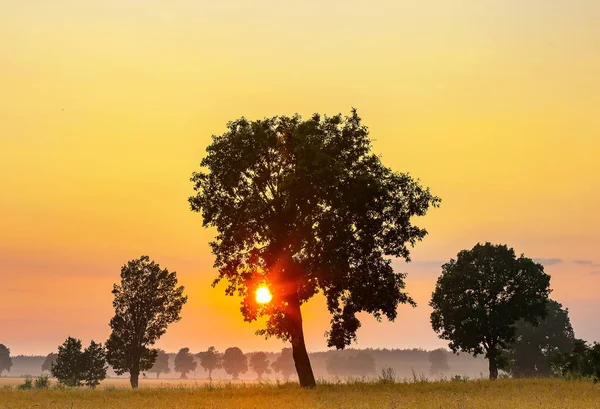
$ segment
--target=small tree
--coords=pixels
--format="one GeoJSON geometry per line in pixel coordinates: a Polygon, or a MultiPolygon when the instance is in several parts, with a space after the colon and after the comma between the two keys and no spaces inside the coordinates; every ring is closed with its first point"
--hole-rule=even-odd
{"type": "Polygon", "coordinates": [[[436,375],[445,372],[447,372],[450,368],[448,364],[448,358],[447,356],[448,352],[444,348],[440,348],[429,352],[428,357],[430,364],[430,371],[429,371],[431,375],[436,375]]]}
{"type": "Polygon", "coordinates": [[[536,326],[524,320],[516,322],[516,330],[515,341],[507,347],[506,355],[508,360],[508,369],[513,377],[549,376],[552,372],[549,361],[550,357],[559,352],[569,353],[572,349],[575,338],[568,314],[568,309],[563,309],[561,304],[553,300],[549,300],[546,310],[546,317],[540,321],[536,326]]]}
{"type": "Polygon", "coordinates": [[[353,376],[361,377],[376,373],[376,369],[375,360],[372,355],[364,351],[360,351],[355,355],[349,357],[347,363],[348,373],[353,376]]]}
{"type": "Polygon", "coordinates": [[[85,385],[91,388],[95,388],[100,382],[106,378],[107,371],[106,360],[106,350],[102,344],[91,341],[90,345],[84,350],[82,358],[83,360],[83,380],[85,381],[85,385]]]}
{"type": "Polygon", "coordinates": [[[62,384],[71,387],[78,387],[84,384],[94,389],[101,381],[105,379],[107,369],[105,357],[106,353],[102,344],[91,341],[89,347],[82,351],[82,345],[81,340],[70,337],[68,337],[64,343],[58,347],[58,353],[56,359],[51,365],[51,374],[62,384]]]}
{"type": "Polygon", "coordinates": [[[566,352],[556,351],[549,359],[551,368],[555,374],[562,376],[591,378],[596,382],[600,381],[600,343],[589,344],[583,340],[574,338],[571,350],[566,352]]]}
{"type": "Polygon", "coordinates": [[[258,380],[262,380],[262,377],[265,373],[270,375],[271,371],[269,368],[269,360],[267,359],[267,355],[263,352],[258,352],[251,355],[250,359],[249,366],[258,376],[258,380]]]}
{"type": "Polygon", "coordinates": [[[457,260],[452,259],[442,266],[442,274],[438,279],[430,304],[433,309],[431,316],[431,323],[434,330],[443,339],[450,340],[449,347],[455,352],[462,351],[475,355],[484,354],[489,362],[490,379],[497,379],[498,371],[507,364],[501,352],[515,340],[516,322],[522,319],[535,325],[546,313],[546,305],[548,300],[550,276],[544,272],[543,266],[522,255],[517,258],[513,249],[509,249],[506,245],[494,245],[487,243],[483,245],[478,244],[471,250],[463,250],[458,255],[457,260]]]}
{"type": "Polygon", "coordinates": [[[46,357],[42,365],[42,372],[50,372],[51,370],[52,364],[55,362],[58,355],[55,353],[51,353],[46,356],[46,357]]]}
{"type": "Polygon", "coordinates": [[[82,345],[81,340],[70,337],[68,337],[63,344],[58,347],[58,352],[56,360],[51,366],[51,373],[60,383],[69,387],[76,387],[81,386],[85,371],[83,359],[82,345]]]}
{"type": "Polygon", "coordinates": [[[12,366],[12,359],[10,355],[10,349],[5,346],[4,344],[0,344],[0,377],[3,371],[11,372],[10,371],[10,370],[12,366]]]}
{"type": "Polygon", "coordinates": [[[292,374],[296,371],[292,354],[292,348],[283,348],[279,357],[273,362],[271,366],[273,370],[277,373],[281,373],[286,382],[292,374]]]}
{"type": "Polygon", "coordinates": [[[178,285],[176,273],[163,269],[146,255],[140,258],[129,262],[121,268],[121,284],[115,284],[113,288],[115,315],[110,322],[112,332],[106,344],[107,350],[107,360],[117,374],[129,373],[132,388],[138,388],[139,375],[141,371],[147,371],[153,366],[157,356],[157,350],[149,348],[166,332],[168,325],[180,320],[180,313],[183,305],[187,301],[187,297],[183,295],[184,287],[178,285]]]}
{"type": "Polygon", "coordinates": [[[195,371],[197,364],[193,356],[190,352],[189,348],[182,348],[175,357],[174,362],[174,366],[175,372],[179,372],[181,374],[180,379],[187,379],[187,374],[190,372],[195,371]]]}
{"type": "Polygon", "coordinates": [[[222,367],[222,357],[220,353],[216,350],[214,346],[210,346],[207,351],[204,351],[197,354],[200,361],[200,365],[204,368],[205,371],[208,371],[209,379],[212,379],[212,371],[222,367]]]}
{"type": "Polygon", "coordinates": [[[155,362],[153,366],[147,371],[151,373],[155,373],[158,380],[160,375],[162,373],[166,374],[170,373],[169,360],[169,355],[165,351],[161,349],[157,349],[157,357],[155,362]]]}
{"type": "Polygon", "coordinates": [[[231,347],[225,350],[223,357],[223,367],[226,373],[230,375],[235,379],[239,379],[239,374],[243,374],[247,372],[248,368],[247,357],[243,353],[240,348],[236,347],[231,347]]]}
{"type": "Polygon", "coordinates": [[[268,317],[265,328],[258,331],[259,335],[278,337],[290,343],[301,387],[314,387],[316,383],[305,344],[301,306],[317,293],[324,294],[332,319],[327,344],[341,349],[352,343],[360,326],[359,313],[364,312],[394,321],[399,304],[415,304],[405,291],[405,274],[394,271],[390,258],[410,259],[410,248],[426,236],[426,230],[412,224],[416,216],[424,216],[429,208],[438,205],[439,199],[412,177],[387,168],[371,149],[371,138],[355,109],[349,116],[338,115],[329,117],[316,114],[304,121],[299,115],[291,117],[282,116],[253,121],[243,118],[230,122],[225,133],[214,137],[201,164],[203,170],[192,175],[196,195],[189,199],[193,211],[202,212],[203,226],[216,228],[216,239],[211,245],[219,275],[218,280],[228,281],[227,294],[238,293],[242,300],[241,310],[246,321],[253,321],[262,316],[268,317]],[[268,285],[273,297],[269,303],[259,305],[253,297],[259,285],[268,285]]]}

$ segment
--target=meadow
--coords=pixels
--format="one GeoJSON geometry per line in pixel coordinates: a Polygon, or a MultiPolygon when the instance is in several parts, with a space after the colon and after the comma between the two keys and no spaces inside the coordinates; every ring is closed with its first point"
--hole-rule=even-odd
{"type": "Polygon", "coordinates": [[[555,409],[600,408],[600,384],[584,381],[568,381],[560,379],[532,379],[520,380],[504,379],[496,381],[485,380],[399,383],[357,382],[321,383],[315,390],[305,390],[293,383],[268,384],[232,383],[201,384],[188,382],[177,386],[167,383],[147,382],[135,391],[109,381],[96,390],[80,389],[17,390],[9,385],[0,386],[0,409],[35,408],[66,408],[70,409],[123,408],[225,409],[266,408],[278,409],[295,408],[327,408],[352,409],[356,408],[385,409],[403,408],[436,409],[522,409],[544,408],[555,409]]]}

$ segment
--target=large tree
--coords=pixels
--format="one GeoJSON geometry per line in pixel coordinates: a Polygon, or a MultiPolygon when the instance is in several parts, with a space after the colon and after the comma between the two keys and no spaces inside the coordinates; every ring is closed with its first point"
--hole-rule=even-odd
{"type": "Polygon", "coordinates": [[[561,304],[553,300],[549,300],[546,310],[547,314],[536,326],[524,320],[516,322],[516,330],[515,341],[508,346],[506,353],[508,361],[508,371],[515,377],[549,376],[552,372],[549,359],[558,352],[568,353],[572,350],[575,337],[568,313],[568,309],[563,309],[561,304]]]}
{"type": "Polygon", "coordinates": [[[234,380],[239,378],[239,374],[243,374],[247,372],[248,368],[247,357],[243,353],[240,348],[236,347],[231,347],[226,349],[225,353],[223,355],[222,364],[224,369],[226,373],[232,376],[234,380]]]}
{"type": "Polygon", "coordinates": [[[174,359],[174,366],[175,372],[180,372],[180,379],[187,379],[187,374],[195,370],[197,366],[197,362],[194,360],[194,356],[190,352],[189,348],[181,348],[177,354],[174,359]]]}
{"type": "Polygon", "coordinates": [[[272,369],[277,373],[281,373],[286,382],[295,371],[295,367],[291,348],[283,348],[280,355],[271,365],[272,369]]]}
{"type": "Polygon", "coordinates": [[[550,276],[544,272],[543,266],[522,255],[517,258],[513,249],[503,245],[486,244],[478,244],[471,250],[464,250],[459,253],[456,260],[452,259],[442,266],[442,274],[438,279],[430,304],[433,309],[431,316],[431,323],[434,330],[442,338],[450,341],[449,346],[454,352],[463,351],[476,356],[483,353],[488,360],[490,379],[496,379],[499,371],[506,363],[502,352],[511,343],[515,341],[516,324],[520,319],[535,324],[545,316],[549,292],[550,276]]]}
{"type": "Polygon", "coordinates": [[[170,372],[169,361],[169,355],[165,351],[161,349],[157,349],[157,357],[154,364],[148,371],[150,373],[155,373],[158,380],[160,375],[162,373],[166,374],[170,372]]]}
{"type": "Polygon", "coordinates": [[[183,295],[184,287],[178,285],[176,273],[163,269],[146,255],[138,259],[130,261],[121,268],[121,284],[115,284],[112,292],[114,296],[113,305],[116,313],[109,323],[112,332],[106,344],[108,362],[117,374],[129,373],[132,388],[138,388],[139,372],[149,370],[153,365],[157,356],[157,350],[150,348],[166,331],[168,325],[180,320],[180,313],[183,305],[187,301],[187,297],[183,295]]]}
{"type": "Polygon", "coordinates": [[[258,352],[251,355],[249,363],[249,367],[257,374],[258,380],[262,380],[263,374],[269,374],[272,372],[269,368],[269,361],[265,352],[258,352]]]}
{"type": "Polygon", "coordinates": [[[437,375],[441,373],[447,372],[450,368],[448,364],[448,351],[442,348],[441,348],[430,351],[428,354],[428,358],[430,363],[430,369],[429,373],[432,375],[437,375]]]}
{"type": "Polygon", "coordinates": [[[314,387],[315,381],[305,345],[300,306],[318,292],[325,294],[328,309],[332,316],[327,345],[342,349],[356,339],[356,331],[361,326],[356,314],[364,310],[379,319],[384,316],[391,320],[396,318],[398,304],[415,302],[405,293],[405,274],[392,270],[392,257],[409,259],[409,249],[427,234],[426,230],[413,225],[414,216],[423,216],[431,206],[437,206],[440,200],[409,175],[392,171],[372,152],[369,133],[354,109],[350,116],[321,117],[318,113],[305,121],[298,115],[291,117],[283,116],[254,121],[242,118],[229,123],[227,132],[214,137],[201,164],[204,169],[192,175],[196,195],[189,199],[192,211],[202,212],[204,226],[216,226],[217,236],[211,245],[219,275],[215,283],[224,278],[228,283],[226,293],[231,296],[237,292],[242,298],[241,310],[246,321],[252,321],[263,315],[268,317],[266,327],[257,333],[267,336],[276,336],[291,342],[295,364],[301,386],[314,387]],[[255,290],[262,285],[268,286],[273,296],[270,303],[259,305],[253,297],[255,290]]]}
{"type": "Polygon", "coordinates": [[[210,346],[207,351],[199,352],[197,355],[200,361],[200,365],[205,369],[203,370],[208,371],[209,379],[212,379],[212,370],[218,369],[222,367],[222,355],[216,350],[214,346],[210,346]]]}
{"type": "Polygon", "coordinates": [[[0,344],[0,376],[4,370],[5,371],[9,372],[12,366],[12,359],[10,355],[10,349],[5,346],[4,344],[0,344]]]}

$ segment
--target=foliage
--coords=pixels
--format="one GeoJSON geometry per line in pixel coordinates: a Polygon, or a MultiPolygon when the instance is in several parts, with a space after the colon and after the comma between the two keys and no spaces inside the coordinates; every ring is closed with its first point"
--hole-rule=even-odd
{"type": "Polygon", "coordinates": [[[190,352],[189,348],[182,348],[175,357],[174,362],[174,366],[175,372],[179,372],[181,375],[180,379],[187,379],[187,374],[190,372],[195,371],[197,364],[193,356],[190,352]]]}
{"type": "Polygon", "coordinates": [[[415,302],[405,293],[405,274],[393,272],[391,257],[409,258],[409,249],[427,234],[426,230],[413,225],[413,216],[423,216],[430,207],[438,205],[439,200],[409,175],[395,172],[383,165],[378,156],[371,152],[371,142],[368,131],[354,109],[350,116],[322,117],[316,114],[306,121],[297,115],[292,117],[281,116],[252,122],[242,118],[229,123],[227,133],[214,137],[201,164],[204,170],[192,175],[196,195],[189,199],[193,211],[201,212],[204,226],[215,226],[218,234],[211,245],[219,275],[215,283],[224,278],[228,283],[226,294],[237,293],[242,297],[241,310],[247,322],[267,315],[266,327],[257,332],[262,335],[278,337],[291,342],[301,385],[311,387],[315,383],[305,347],[300,306],[318,292],[325,294],[328,309],[332,316],[327,345],[341,349],[355,341],[360,322],[356,315],[363,310],[380,319],[384,316],[391,320],[396,318],[398,304],[415,302]],[[259,305],[253,297],[255,289],[266,284],[273,295],[271,303],[259,305]]]}
{"type": "Polygon", "coordinates": [[[250,359],[249,366],[257,375],[259,380],[262,380],[262,376],[265,374],[270,374],[272,369],[269,369],[269,360],[264,352],[258,352],[251,355],[250,359]]]}
{"type": "Polygon", "coordinates": [[[356,376],[360,377],[375,373],[375,359],[368,353],[362,351],[354,356],[344,357],[338,354],[334,354],[330,356],[326,363],[326,366],[328,373],[338,376],[356,376]]]}
{"type": "Polygon", "coordinates": [[[51,365],[51,374],[62,384],[69,387],[78,387],[84,384],[89,387],[94,388],[106,377],[107,368],[106,363],[106,352],[102,344],[91,341],[89,347],[82,351],[82,342],[78,339],[68,337],[63,344],[58,347],[58,353],[56,359],[51,365]]]}
{"type": "Polygon", "coordinates": [[[227,374],[233,376],[233,379],[238,379],[239,375],[246,373],[248,369],[247,358],[243,353],[240,348],[236,347],[231,347],[226,349],[225,353],[223,354],[223,358],[222,362],[223,368],[227,374]]]}
{"type": "Polygon", "coordinates": [[[472,250],[462,250],[456,260],[452,259],[442,266],[442,274],[438,279],[430,304],[433,309],[431,316],[431,323],[434,330],[442,338],[450,341],[449,346],[454,352],[462,351],[475,355],[484,354],[489,362],[491,379],[497,379],[498,370],[506,365],[502,352],[510,343],[515,342],[516,322],[522,319],[535,325],[546,313],[546,305],[548,300],[550,276],[544,272],[543,266],[522,255],[517,258],[513,249],[503,245],[477,244],[472,250]]]}
{"type": "Polygon", "coordinates": [[[22,390],[29,390],[33,389],[33,379],[29,376],[27,376],[24,381],[24,383],[17,386],[17,389],[22,390]]]}
{"type": "Polygon", "coordinates": [[[48,389],[50,386],[50,381],[48,377],[43,375],[36,378],[33,385],[35,389],[48,389]]]}
{"type": "Polygon", "coordinates": [[[546,317],[540,321],[536,326],[524,320],[519,320],[516,324],[516,332],[515,341],[507,347],[506,355],[509,363],[508,371],[515,377],[548,376],[552,373],[549,361],[550,357],[561,352],[570,352],[573,347],[573,343],[575,339],[568,313],[568,309],[563,309],[561,304],[553,300],[549,300],[546,309],[546,317]]]}
{"type": "Polygon", "coordinates": [[[592,378],[596,382],[600,380],[600,343],[589,344],[583,340],[579,339],[575,339],[571,350],[567,352],[556,351],[550,358],[550,365],[554,373],[563,377],[578,378],[592,378]]]}
{"type": "Polygon", "coordinates": [[[12,366],[12,360],[10,354],[10,349],[5,346],[4,344],[0,344],[0,376],[4,370],[5,371],[10,372],[10,370],[12,366]]]}
{"type": "Polygon", "coordinates": [[[281,373],[284,379],[288,380],[291,375],[296,371],[292,354],[292,348],[283,348],[280,355],[271,365],[273,371],[277,373],[281,373]]]}
{"type": "Polygon", "coordinates": [[[210,346],[207,351],[204,351],[197,354],[200,361],[200,365],[209,373],[209,379],[212,379],[212,370],[218,369],[222,367],[222,357],[220,353],[216,350],[214,346],[210,346]]]}
{"type": "Polygon", "coordinates": [[[169,362],[169,355],[165,351],[161,349],[157,349],[157,356],[154,365],[147,371],[151,373],[156,373],[157,380],[162,372],[165,374],[170,373],[169,362]]]}
{"type": "Polygon", "coordinates": [[[430,374],[437,374],[447,372],[450,368],[448,364],[448,359],[447,355],[448,353],[445,349],[441,348],[429,352],[428,356],[430,364],[430,374]]]}
{"type": "Polygon", "coordinates": [[[115,284],[113,289],[115,314],[109,323],[112,332],[106,344],[108,362],[118,375],[129,372],[132,388],[137,388],[140,371],[146,371],[152,368],[157,356],[157,350],[149,348],[165,333],[168,325],[180,320],[180,313],[183,305],[187,301],[187,297],[183,295],[184,287],[178,285],[176,273],[163,269],[147,256],[143,256],[138,259],[130,261],[121,268],[121,284],[115,284]]]}
{"type": "Polygon", "coordinates": [[[58,355],[55,353],[51,353],[46,356],[46,357],[42,365],[42,372],[50,372],[51,370],[52,364],[55,362],[58,355]]]}
{"type": "Polygon", "coordinates": [[[379,376],[378,377],[379,382],[384,384],[395,383],[397,378],[396,373],[394,369],[390,367],[385,367],[383,368],[382,368],[379,376]]]}

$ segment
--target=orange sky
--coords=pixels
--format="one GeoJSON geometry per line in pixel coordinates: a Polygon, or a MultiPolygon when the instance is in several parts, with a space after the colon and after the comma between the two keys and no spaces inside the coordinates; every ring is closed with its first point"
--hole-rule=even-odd
{"type": "MultiPolygon", "coordinates": [[[[546,265],[552,276],[553,296],[569,308],[577,336],[600,341],[600,327],[596,315],[600,305],[600,160],[600,3],[594,0],[550,1],[403,2],[306,1],[292,5],[273,0],[205,2],[190,0],[169,1],[147,0],[63,1],[5,0],[0,3],[0,330],[0,340],[16,354],[49,353],[68,336],[106,340],[112,309],[110,291],[125,261],[146,254],[168,269],[177,271],[190,296],[181,322],[171,327],[158,346],[168,349],[240,346],[246,350],[282,348],[281,342],[254,336],[255,326],[243,324],[236,299],[223,297],[223,289],[208,286],[215,275],[207,243],[214,231],[202,229],[200,216],[189,211],[186,199],[192,192],[189,176],[196,169],[212,134],[224,132],[226,122],[244,115],[252,119],[281,114],[346,113],[355,106],[371,130],[375,149],[390,167],[413,174],[443,199],[442,206],[420,221],[432,233],[415,249],[412,266],[397,265],[409,273],[407,289],[420,305],[417,309],[402,306],[396,324],[379,324],[367,317],[359,334],[359,346],[434,347],[444,345],[430,329],[428,301],[441,263],[479,241],[503,242],[532,258],[560,260],[546,265]]],[[[312,351],[325,349],[324,332],[329,321],[320,298],[306,306],[307,344],[312,351]]]]}

